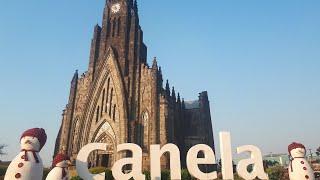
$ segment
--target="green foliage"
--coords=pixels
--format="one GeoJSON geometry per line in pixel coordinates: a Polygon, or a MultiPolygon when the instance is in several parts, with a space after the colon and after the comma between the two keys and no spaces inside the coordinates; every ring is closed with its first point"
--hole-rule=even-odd
{"type": "Polygon", "coordinates": [[[7,168],[8,167],[0,167],[0,176],[4,176],[6,172],[7,168]]]}
{"type": "Polygon", "coordinates": [[[234,175],[234,180],[245,180],[242,178],[237,174],[234,175]]]}
{"type": "Polygon", "coordinates": [[[0,145],[0,157],[4,155],[6,155],[5,151],[4,153],[4,148],[8,146],[7,145],[1,144],[0,145]]]}
{"type": "Polygon", "coordinates": [[[104,167],[93,167],[95,168],[91,168],[90,171],[89,169],[90,173],[94,174],[98,174],[102,173],[106,171],[106,168],[104,167]]]}
{"type": "Polygon", "coordinates": [[[275,167],[268,168],[266,171],[268,175],[270,180],[286,180],[290,179],[288,177],[288,173],[287,171],[284,167],[280,166],[273,166],[275,167]]]}
{"type": "Polygon", "coordinates": [[[163,170],[161,173],[161,180],[170,180],[171,179],[170,176],[170,171],[168,170],[163,170]]]}
{"type": "Polygon", "coordinates": [[[181,179],[186,180],[193,180],[194,179],[190,174],[187,169],[182,169],[181,172],[181,179]]]}
{"type": "Polygon", "coordinates": [[[114,178],[112,174],[112,171],[110,169],[106,169],[105,172],[105,179],[108,180],[114,180],[114,178]]]}
{"type": "Polygon", "coordinates": [[[264,160],[264,165],[267,167],[279,166],[280,165],[279,162],[272,160],[264,160]]]}
{"type": "Polygon", "coordinates": [[[69,180],[84,180],[82,179],[78,176],[74,176],[76,177],[73,177],[69,180]]]}
{"type": "Polygon", "coordinates": [[[51,169],[49,169],[45,168],[43,171],[43,180],[45,180],[51,169]]]}
{"type": "Polygon", "coordinates": [[[144,171],[143,173],[145,176],[145,180],[151,180],[151,178],[150,171],[144,171]]]}

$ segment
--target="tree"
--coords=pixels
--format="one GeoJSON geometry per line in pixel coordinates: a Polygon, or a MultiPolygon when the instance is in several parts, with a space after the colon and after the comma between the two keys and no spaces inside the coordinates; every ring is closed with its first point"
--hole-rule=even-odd
{"type": "Polygon", "coordinates": [[[4,155],[6,155],[5,151],[4,153],[4,148],[8,146],[7,145],[1,144],[0,145],[0,157],[4,155]]]}
{"type": "Polygon", "coordinates": [[[264,160],[264,164],[266,168],[267,168],[275,166],[279,166],[280,165],[279,162],[278,162],[274,160],[264,160]]]}
{"type": "Polygon", "coordinates": [[[318,149],[316,151],[317,156],[320,156],[320,147],[318,147],[318,149]]]}

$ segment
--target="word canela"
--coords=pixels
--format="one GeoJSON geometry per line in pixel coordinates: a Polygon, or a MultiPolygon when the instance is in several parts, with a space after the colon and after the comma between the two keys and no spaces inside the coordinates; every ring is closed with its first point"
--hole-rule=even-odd
{"type": "MultiPolygon", "coordinates": [[[[142,172],[142,150],[138,145],[129,143],[127,144],[122,144],[117,146],[117,152],[120,153],[126,151],[132,151],[132,157],[125,157],[116,161],[112,168],[112,173],[115,179],[120,180],[127,180],[132,178],[136,180],[144,180],[145,176],[142,172]],[[123,171],[123,167],[127,165],[131,165],[132,169],[127,173],[123,171]]],[[[180,152],[177,146],[173,144],[167,144],[160,148],[160,145],[150,145],[150,174],[152,180],[161,180],[161,174],[160,157],[165,153],[170,153],[170,171],[171,179],[176,180],[181,180],[181,175],[180,152]]],[[[199,144],[194,146],[188,151],[186,161],[187,159],[187,166],[188,170],[193,177],[203,180],[208,180],[217,179],[217,172],[215,171],[209,173],[205,173],[200,170],[198,165],[209,165],[216,164],[216,160],[214,152],[208,145],[203,144],[199,144]],[[203,153],[205,157],[199,158],[197,156],[199,152],[203,153]]],[[[267,175],[264,171],[262,157],[260,149],[252,145],[237,147],[237,153],[250,153],[250,158],[239,161],[237,168],[238,175],[247,180],[251,180],[256,178],[263,179],[268,179],[267,175]],[[253,170],[249,173],[247,169],[248,165],[253,165],[253,170]]],[[[88,180],[104,180],[105,174],[103,173],[94,175],[89,172],[87,159],[91,152],[97,150],[106,150],[108,144],[102,143],[91,143],[82,148],[77,156],[76,167],[78,174],[81,178],[88,180]]],[[[220,132],[219,136],[220,138],[220,147],[223,179],[232,180],[234,179],[232,158],[231,141],[231,137],[229,132],[220,132]]]]}

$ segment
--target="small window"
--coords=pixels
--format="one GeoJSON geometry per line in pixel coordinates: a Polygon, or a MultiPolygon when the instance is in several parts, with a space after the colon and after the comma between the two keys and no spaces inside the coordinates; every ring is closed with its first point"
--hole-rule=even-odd
{"type": "Polygon", "coordinates": [[[102,117],[104,105],[105,93],[105,89],[103,89],[102,98],[101,111],[100,116],[102,117]]]}
{"type": "Polygon", "coordinates": [[[116,105],[114,105],[113,110],[113,121],[115,121],[115,120],[116,116],[115,118],[116,114],[116,105]]]}
{"type": "Polygon", "coordinates": [[[111,112],[112,108],[111,110],[112,106],[113,100],[113,89],[112,87],[110,97],[109,110],[109,117],[111,117],[111,116],[112,110],[111,112]]]}
{"type": "Polygon", "coordinates": [[[100,107],[98,105],[96,115],[96,122],[100,121],[99,120],[100,107]]]}

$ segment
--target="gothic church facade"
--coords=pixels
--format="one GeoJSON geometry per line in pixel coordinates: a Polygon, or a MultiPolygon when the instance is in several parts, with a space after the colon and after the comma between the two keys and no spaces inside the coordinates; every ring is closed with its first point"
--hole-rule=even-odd
{"type": "MultiPolygon", "coordinates": [[[[67,105],[63,112],[61,126],[56,140],[55,153],[65,152],[74,160],[81,148],[88,143],[100,142],[109,144],[107,150],[94,152],[90,157],[90,166],[102,166],[110,168],[117,159],[121,158],[116,151],[117,145],[125,143],[134,143],[140,145],[143,150],[143,169],[149,169],[149,149],[151,144],[161,144],[174,143],[180,148],[182,165],[185,166],[185,156],[188,149],[195,144],[203,143],[208,145],[214,149],[214,144],[210,111],[209,102],[207,92],[200,92],[198,100],[185,102],[175,90],[170,88],[168,80],[163,88],[162,70],[157,64],[156,58],[150,67],[147,62],[147,48],[143,41],[143,32],[139,24],[137,2],[132,0],[107,0],[104,11],[102,26],[96,25],[94,29],[94,35],[92,40],[89,64],[88,70],[80,76],[77,71],[72,78],[69,100],[67,105]]],[[[161,164],[163,168],[168,168],[169,156],[162,156],[161,164]]]]}

